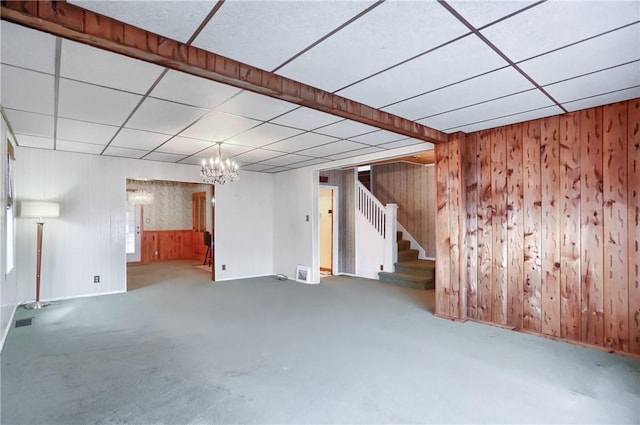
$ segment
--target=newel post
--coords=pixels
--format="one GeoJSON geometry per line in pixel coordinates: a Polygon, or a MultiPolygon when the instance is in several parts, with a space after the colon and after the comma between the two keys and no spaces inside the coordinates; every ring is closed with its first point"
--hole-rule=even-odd
{"type": "Polygon", "coordinates": [[[394,265],[397,261],[397,211],[398,207],[397,204],[387,204],[385,207],[385,215],[386,219],[385,224],[384,259],[383,269],[387,272],[394,272],[394,265]]]}

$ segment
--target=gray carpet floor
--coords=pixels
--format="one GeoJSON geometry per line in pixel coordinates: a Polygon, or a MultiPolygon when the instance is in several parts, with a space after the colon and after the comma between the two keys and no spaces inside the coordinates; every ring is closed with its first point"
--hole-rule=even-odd
{"type": "Polygon", "coordinates": [[[16,318],[34,317],[32,326],[11,329],[1,357],[1,416],[3,424],[185,424],[244,423],[640,423],[640,361],[507,330],[469,322],[462,324],[433,317],[433,292],[396,287],[369,280],[344,277],[327,277],[317,286],[265,277],[217,283],[208,282],[206,273],[191,266],[191,262],[175,262],[157,265],[131,267],[129,277],[139,289],[122,294],[70,300],[36,312],[19,309],[16,318]]]}

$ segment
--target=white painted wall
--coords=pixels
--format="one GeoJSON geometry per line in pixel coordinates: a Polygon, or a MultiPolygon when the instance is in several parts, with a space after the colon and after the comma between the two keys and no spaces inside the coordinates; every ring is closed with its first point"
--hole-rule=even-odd
{"type": "MultiPolygon", "coordinates": [[[[20,200],[48,200],[61,202],[61,218],[46,220],[44,232],[41,298],[45,300],[126,291],[125,241],[126,179],[131,178],[194,182],[199,182],[199,167],[195,166],[25,148],[17,148],[17,192],[20,200]],[[93,275],[101,275],[101,283],[93,284],[93,275]]],[[[217,265],[224,264],[231,265],[227,278],[272,274],[272,234],[270,228],[261,224],[270,221],[272,208],[270,197],[272,186],[272,176],[241,171],[241,181],[216,188],[217,265]],[[260,245],[260,255],[253,255],[251,250],[244,249],[257,241],[260,245]]],[[[19,302],[31,300],[35,298],[35,256],[36,228],[35,219],[17,219],[17,273],[19,302]]]]}
{"type": "Polygon", "coordinates": [[[363,277],[377,280],[380,267],[385,261],[385,239],[359,210],[356,210],[355,228],[356,232],[356,275],[363,277]]]}

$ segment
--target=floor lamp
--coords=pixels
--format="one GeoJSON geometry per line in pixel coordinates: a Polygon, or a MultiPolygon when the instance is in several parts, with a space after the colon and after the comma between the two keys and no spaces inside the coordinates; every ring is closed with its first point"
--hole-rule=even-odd
{"type": "Polygon", "coordinates": [[[51,304],[40,301],[41,262],[42,254],[43,229],[44,225],[43,218],[59,217],[60,213],[59,204],[54,202],[46,202],[24,201],[21,204],[20,217],[25,218],[38,218],[37,225],[37,252],[36,275],[36,297],[35,302],[26,304],[23,306],[28,309],[38,309],[46,307],[51,304]]]}

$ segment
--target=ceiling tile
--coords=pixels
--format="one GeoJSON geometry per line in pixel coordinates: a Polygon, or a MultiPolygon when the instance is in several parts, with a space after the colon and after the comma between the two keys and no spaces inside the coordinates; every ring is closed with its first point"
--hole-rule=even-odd
{"type": "Polygon", "coordinates": [[[144,157],[145,160],[150,160],[166,162],[178,162],[186,157],[185,155],[181,155],[169,153],[157,152],[152,152],[144,157]]]}
{"type": "Polygon", "coordinates": [[[78,6],[146,30],[184,43],[188,40],[215,5],[215,2],[203,1],[99,1],[91,0],[85,1],[71,0],[68,2],[78,6]]]}
{"type": "Polygon", "coordinates": [[[238,116],[266,121],[293,109],[297,106],[291,103],[250,92],[245,91],[240,94],[225,102],[215,110],[234,114],[238,116]]]}
{"type": "Polygon", "coordinates": [[[436,114],[471,105],[533,88],[532,84],[510,66],[487,74],[410,99],[385,108],[384,110],[412,120],[423,118],[436,114]]]}
{"type": "Polygon", "coordinates": [[[301,133],[301,130],[291,128],[268,123],[265,123],[233,137],[229,140],[227,142],[231,144],[236,144],[244,146],[261,147],[272,143],[301,133]]]}
{"type": "Polygon", "coordinates": [[[234,157],[234,160],[247,163],[253,163],[258,162],[277,157],[284,155],[282,152],[278,152],[262,149],[257,149],[244,153],[234,157]]]}
{"type": "Polygon", "coordinates": [[[368,146],[359,143],[343,140],[304,150],[299,152],[300,154],[307,155],[315,157],[322,157],[329,156],[356,149],[362,148],[368,146]]]}
{"type": "Polygon", "coordinates": [[[55,37],[46,33],[34,30],[3,20],[0,26],[0,33],[1,57],[2,63],[9,64],[51,74],[55,74],[55,37]]]}
{"type": "Polygon", "coordinates": [[[274,167],[270,165],[258,164],[251,164],[249,165],[240,167],[240,177],[242,177],[242,171],[262,172],[266,170],[274,168],[274,167]]]}
{"type": "Polygon", "coordinates": [[[308,160],[313,159],[307,156],[294,154],[285,155],[260,162],[260,164],[265,164],[273,166],[289,166],[289,165],[308,160]]]}
{"type": "Polygon", "coordinates": [[[563,103],[563,107],[570,112],[602,105],[605,105],[613,103],[636,98],[640,98],[640,86],[621,90],[605,94],[594,96],[571,102],[563,103]]]}
{"type": "Polygon", "coordinates": [[[158,149],[159,152],[186,155],[191,155],[211,147],[213,143],[208,141],[184,137],[176,136],[162,145],[158,149]]]}
{"type": "Polygon", "coordinates": [[[373,1],[326,2],[270,1],[231,1],[224,4],[194,42],[194,46],[270,71],[284,62],[369,6],[373,1]]]}
{"type": "Polygon", "coordinates": [[[14,132],[22,134],[44,137],[53,139],[54,135],[54,119],[52,116],[39,114],[30,113],[8,109],[5,109],[9,122],[14,132]]]}
{"type": "Polygon", "coordinates": [[[98,85],[128,91],[139,94],[145,94],[164,69],[159,66],[86,45],[63,39],[61,52],[60,75],[63,77],[98,85]]]}
{"type": "Polygon", "coordinates": [[[167,140],[172,136],[166,134],[137,130],[135,129],[123,128],[113,140],[112,142],[112,146],[126,147],[130,149],[151,150],[156,148],[167,140]]]}
{"type": "MultiPolygon", "coordinates": [[[[431,143],[425,142],[418,139],[408,138],[402,140],[380,145],[377,147],[388,149],[392,149],[419,144],[423,144],[428,145],[432,147],[433,146],[431,143]]],[[[425,148],[428,149],[430,148],[425,148]]]]}
{"type": "MultiPolygon", "coordinates": [[[[234,159],[238,155],[253,150],[253,148],[249,147],[231,144],[227,142],[223,143],[221,148],[223,156],[234,159]]],[[[218,152],[218,148],[217,144],[215,144],[207,149],[197,154],[208,159],[217,156],[218,152]]]]}
{"type": "Polygon", "coordinates": [[[50,115],[54,115],[54,77],[50,75],[44,74],[37,72],[20,69],[11,66],[1,65],[1,93],[2,106],[9,108],[50,115]]]}
{"type": "Polygon", "coordinates": [[[58,118],[57,125],[57,138],[69,141],[81,142],[102,145],[106,145],[115,134],[119,127],[115,126],[111,126],[61,118],[58,118]]]}
{"type": "Polygon", "coordinates": [[[538,90],[533,90],[499,99],[473,106],[419,120],[418,122],[441,131],[474,123],[487,120],[494,119],[518,113],[546,107],[552,104],[551,100],[538,90]]]}
{"type": "Polygon", "coordinates": [[[371,145],[378,145],[406,138],[406,136],[396,133],[389,131],[384,130],[380,130],[375,132],[370,133],[359,136],[353,137],[350,140],[371,145]]]}
{"type": "Polygon", "coordinates": [[[439,88],[507,65],[505,61],[475,35],[470,35],[456,42],[413,60],[338,92],[340,95],[374,107],[379,107],[439,88]]]}
{"type": "Polygon", "coordinates": [[[287,171],[291,170],[293,168],[287,167],[276,167],[266,170],[265,171],[265,172],[270,173],[275,173],[287,171]]]}
{"type": "Polygon", "coordinates": [[[634,25],[539,57],[520,63],[520,67],[539,84],[543,85],[628,62],[640,59],[640,23],[634,25]]]}
{"type": "Polygon", "coordinates": [[[558,48],[639,20],[640,16],[640,2],[634,1],[610,1],[552,1],[541,4],[502,22],[492,25],[481,32],[512,60],[517,62],[548,51],[558,48]]]}
{"type": "Polygon", "coordinates": [[[94,122],[104,124],[121,125],[125,120],[140,100],[141,96],[120,91],[60,78],[59,108],[58,112],[60,117],[94,122]]]}
{"type": "Polygon", "coordinates": [[[368,154],[384,151],[384,149],[377,147],[367,147],[365,148],[352,150],[337,154],[327,156],[328,159],[333,160],[337,160],[355,157],[368,154]]]}
{"type": "Polygon", "coordinates": [[[139,159],[144,155],[149,152],[145,150],[139,150],[131,149],[115,146],[109,146],[105,151],[103,155],[112,156],[131,158],[139,159]]]}
{"type": "Polygon", "coordinates": [[[338,139],[333,137],[312,133],[304,133],[279,142],[273,143],[267,147],[271,149],[289,153],[337,141],[338,139]]]}
{"type": "Polygon", "coordinates": [[[476,28],[479,28],[520,10],[535,2],[531,1],[486,1],[448,0],[447,3],[451,6],[470,23],[476,28]]]}
{"type": "Polygon", "coordinates": [[[51,138],[47,138],[29,135],[17,134],[16,132],[16,138],[20,147],[28,147],[46,149],[54,149],[54,140],[51,138]]]}
{"type": "Polygon", "coordinates": [[[193,156],[191,157],[187,157],[179,161],[179,163],[183,164],[196,165],[200,166],[205,158],[203,157],[197,156],[193,156]]]}
{"type": "Polygon", "coordinates": [[[127,123],[127,127],[170,134],[174,134],[178,133],[197,119],[205,115],[208,111],[203,109],[151,98],[147,98],[138,109],[127,123]]]}
{"type": "Polygon", "coordinates": [[[314,132],[339,138],[349,138],[379,130],[379,128],[354,121],[348,120],[345,120],[314,130],[314,132]]]}
{"type": "Polygon", "coordinates": [[[332,92],[381,70],[426,51],[468,32],[467,28],[436,2],[417,2],[393,1],[384,3],[280,69],[278,73],[304,83],[332,92]],[[403,23],[400,25],[393,25],[389,23],[403,23]]]}
{"type": "Polygon", "coordinates": [[[152,92],[150,96],[158,98],[186,104],[207,109],[213,109],[232,96],[240,91],[240,89],[174,70],[169,70],[152,92]]]}
{"type": "Polygon", "coordinates": [[[290,167],[295,168],[300,168],[323,163],[329,162],[330,160],[326,158],[313,158],[315,159],[310,159],[292,164],[289,165],[290,167]]]}
{"type": "Polygon", "coordinates": [[[90,154],[100,154],[105,146],[96,144],[86,143],[77,142],[58,139],[56,142],[56,150],[63,151],[83,153],[90,154]]]}
{"type": "Polygon", "coordinates": [[[493,128],[497,127],[536,119],[556,115],[561,114],[562,110],[556,106],[550,106],[552,107],[542,108],[537,110],[520,113],[509,116],[474,124],[464,126],[453,129],[449,129],[453,132],[461,131],[467,133],[493,128]]]}
{"type": "Polygon", "coordinates": [[[545,86],[545,90],[559,102],[563,103],[584,98],[590,96],[602,94],[620,89],[624,89],[640,85],[640,60],[626,65],[598,72],[581,77],[558,83],[545,86]]]}
{"type": "Polygon", "coordinates": [[[218,141],[225,140],[260,124],[260,121],[253,120],[223,113],[211,112],[180,134],[184,136],[213,141],[218,141]]]}
{"type": "Polygon", "coordinates": [[[330,114],[304,107],[300,107],[271,121],[273,123],[307,130],[311,130],[343,120],[343,118],[330,114]]]}

